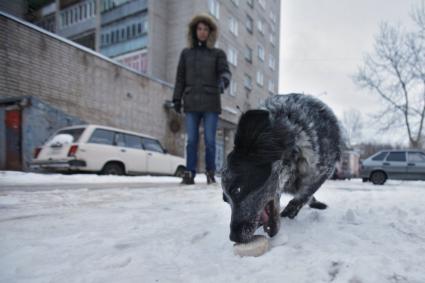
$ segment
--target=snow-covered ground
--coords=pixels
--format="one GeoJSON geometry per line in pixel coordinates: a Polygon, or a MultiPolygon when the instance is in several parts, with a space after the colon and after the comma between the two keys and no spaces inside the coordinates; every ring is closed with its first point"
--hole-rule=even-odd
{"type": "MultiPolygon", "coordinates": [[[[180,179],[176,177],[160,176],[114,176],[110,175],[108,176],[92,174],[75,174],[71,175],[61,174],[48,174],[28,173],[13,171],[0,171],[0,185],[25,185],[54,184],[68,184],[79,183],[90,184],[113,183],[177,183],[180,179]]],[[[196,178],[205,178],[200,175],[196,178]]]]}
{"type": "MultiPolygon", "coordinates": [[[[32,174],[2,173],[0,177],[0,282],[281,282],[297,283],[340,282],[361,283],[398,282],[425,283],[425,182],[408,182],[392,181],[382,186],[365,184],[358,180],[344,181],[328,181],[316,195],[318,199],[328,203],[329,209],[322,211],[304,208],[294,220],[282,219],[281,232],[271,240],[272,249],[259,258],[241,258],[233,254],[233,244],[228,240],[230,209],[223,201],[220,188],[200,183],[194,186],[179,186],[177,178],[174,186],[164,186],[162,177],[146,177],[149,182],[159,181],[150,188],[126,188],[117,183],[117,188],[61,190],[41,191],[1,190],[1,184],[11,185],[13,180],[18,184],[40,181],[43,177],[32,174]]],[[[80,175],[64,176],[69,181],[80,182],[80,175]]],[[[108,177],[90,176],[102,180],[111,181],[108,177]]],[[[282,200],[282,206],[290,199],[286,195],[282,200]]],[[[42,179],[47,182],[58,179],[42,179]]],[[[197,181],[204,182],[201,176],[197,181]]]]}

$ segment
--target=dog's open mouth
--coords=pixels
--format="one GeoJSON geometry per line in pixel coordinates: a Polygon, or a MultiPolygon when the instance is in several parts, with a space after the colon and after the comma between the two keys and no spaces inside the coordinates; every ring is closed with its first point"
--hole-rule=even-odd
{"type": "Polygon", "coordinates": [[[272,200],[267,203],[260,216],[259,226],[263,226],[264,231],[271,237],[272,237],[277,234],[278,230],[279,230],[279,226],[277,222],[279,218],[275,216],[279,214],[278,208],[275,206],[275,202],[276,201],[272,200]]]}

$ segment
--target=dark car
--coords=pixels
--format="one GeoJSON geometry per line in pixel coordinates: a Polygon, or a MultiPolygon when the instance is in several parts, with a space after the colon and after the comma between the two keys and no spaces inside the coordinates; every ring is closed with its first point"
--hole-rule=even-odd
{"type": "Polygon", "coordinates": [[[423,150],[415,149],[410,149],[406,150],[382,150],[373,155],[362,162],[360,174],[364,182],[370,181],[374,184],[381,185],[385,183],[387,179],[408,180],[425,180],[425,153],[423,150]]]}

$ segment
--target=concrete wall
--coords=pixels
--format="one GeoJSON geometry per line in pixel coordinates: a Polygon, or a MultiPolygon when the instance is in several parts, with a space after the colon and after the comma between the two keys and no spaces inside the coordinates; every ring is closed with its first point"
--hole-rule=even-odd
{"type": "Polygon", "coordinates": [[[171,133],[168,129],[168,115],[163,106],[164,101],[172,96],[172,85],[131,71],[92,51],[78,46],[71,42],[55,36],[33,26],[0,14],[0,76],[0,98],[9,97],[33,96],[58,109],[72,116],[78,117],[87,122],[118,127],[148,134],[159,138],[171,153],[183,156],[184,150],[184,140],[183,129],[176,133],[171,133]]]}
{"type": "Polygon", "coordinates": [[[29,98],[29,105],[23,109],[22,132],[23,163],[24,170],[29,169],[29,163],[31,162],[33,154],[33,149],[38,146],[43,145],[52,134],[57,130],[63,127],[77,125],[87,124],[88,123],[77,117],[69,115],[58,109],[56,109],[36,98],[29,98]]]}

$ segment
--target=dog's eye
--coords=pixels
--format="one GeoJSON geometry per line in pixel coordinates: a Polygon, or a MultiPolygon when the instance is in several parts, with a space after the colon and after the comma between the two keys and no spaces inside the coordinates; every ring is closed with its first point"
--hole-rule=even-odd
{"type": "Polygon", "coordinates": [[[235,197],[238,197],[241,193],[241,189],[242,188],[238,187],[232,190],[231,191],[231,195],[235,197]]]}

